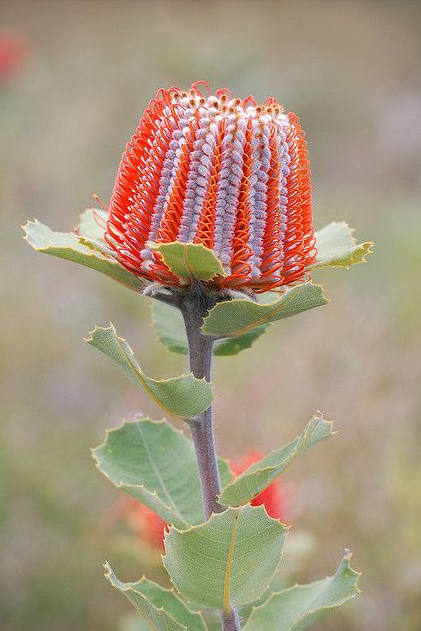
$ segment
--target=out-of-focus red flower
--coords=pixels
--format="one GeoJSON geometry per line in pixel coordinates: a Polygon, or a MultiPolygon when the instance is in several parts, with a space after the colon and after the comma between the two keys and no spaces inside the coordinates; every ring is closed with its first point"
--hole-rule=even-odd
{"type": "Polygon", "coordinates": [[[11,79],[21,70],[27,51],[27,46],[23,37],[17,33],[9,32],[0,32],[0,86],[11,79]]]}
{"type": "Polygon", "coordinates": [[[312,209],[310,171],[306,141],[297,116],[293,113],[286,114],[275,98],[271,97],[259,105],[251,96],[244,99],[234,98],[228,89],[219,89],[212,96],[206,82],[195,82],[188,91],[177,88],[161,89],[145,111],[122,157],[111,198],[105,239],[122,265],[138,275],[168,285],[180,285],[180,279],[173,275],[157,253],[148,247],[148,243],[163,243],[177,241],[198,243],[212,249],[222,262],[227,275],[214,278],[211,283],[218,288],[247,288],[260,292],[308,278],[307,269],[316,256],[312,209]]]}
{"type": "MultiPolygon", "coordinates": [[[[264,505],[269,516],[286,521],[286,495],[283,491],[279,479],[275,479],[269,486],[251,501],[251,505],[255,506],[264,505]]],[[[263,452],[257,451],[250,451],[246,454],[238,461],[231,463],[231,471],[237,476],[264,456],[263,452]]]]}
{"type": "Polygon", "coordinates": [[[142,504],[134,498],[129,496],[125,496],[114,505],[107,516],[107,522],[112,523],[118,521],[124,520],[137,537],[145,541],[153,547],[159,548],[163,548],[164,535],[167,523],[148,507],[142,504]]]}
{"type": "MultiPolygon", "coordinates": [[[[132,497],[124,497],[113,506],[107,517],[109,522],[124,520],[138,538],[145,541],[153,547],[163,549],[164,532],[168,526],[155,512],[132,497]]],[[[264,505],[269,516],[285,521],[285,501],[287,496],[282,490],[278,479],[273,482],[250,503],[254,506],[264,505]]],[[[258,460],[263,457],[262,453],[256,450],[247,452],[242,459],[231,464],[231,469],[234,475],[237,476],[258,460]]]]}

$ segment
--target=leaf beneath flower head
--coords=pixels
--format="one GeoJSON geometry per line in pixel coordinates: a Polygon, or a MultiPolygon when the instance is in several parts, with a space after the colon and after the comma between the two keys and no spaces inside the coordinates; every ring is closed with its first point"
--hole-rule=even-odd
{"type": "Polygon", "coordinates": [[[216,276],[226,276],[226,273],[221,262],[215,255],[211,249],[207,248],[201,244],[186,243],[177,241],[175,242],[158,244],[149,242],[148,246],[152,249],[160,253],[164,262],[175,275],[181,278],[191,278],[206,281],[210,280],[216,276]]]}
{"type": "MultiPolygon", "coordinates": [[[[146,418],[123,423],[120,427],[107,431],[105,442],[91,452],[100,471],[118,488],[132,496],[155,512],[165,521],[182,528],[203,522],[203,513],[200,484],[195,453],[192,442],[181,432],[165,421],[152,421],[146,418]]],[[[227,484],[232,477],[227,462],[219,458],[219,469],[222,485],[227,484]]]]}
{"type": "Polygon", "coordinates": [[[176,589],[189,601],[200,606],[221,609],[229,612],[232,607],[244,605],[258,598],[266,589],[280,560],[286,529],[280,521],[270,518],[263,507],[244,506],[237,509],[230,508],[220,514],[213,514],[207,522],[184,531],[171,527],[165,538],[165,551],[164,564],[176,589]]]}
{"type": "Polygon", "coordinates": [[[34,221],[28,221],[23,228],[25,232],[24,238],[31,246],[34,250],[68,260],[96,270],[110,277],[128,288],[138,292],[142,291],[147,284],[145,280],[138,277],[127,270],[114,259],[107,257],[102,253],[88,248],[79,241],[80,237],[76,234],[72,232],[68,233],[56,232],[52,230],[47,226],[36,220],[34,221]]]}
{"type": "Polygon", "coordinates": [[[342,604],[348,600],[358,595],[359,591],[357,584],[360,574],[351,569],[349,562],[351,556],[349,551],[343,558],[335,574],[331,577],[305,585],[297,585],[286,590],[274,593],[261,605],[253,609],[243,631],[302,631],[318,620],[332,609],[342,604]]]}
{"type": "Polygon", "coordinates": [[[349,267],[354,264],[366,262],[366,256],[372,252],[373,242],[357,243],[353,235],[353,231],[345,221],[340,222],[333,222],[316,232],[316,245],[318,252],[316,262],[312,265],[310,269],[332,266],[349,267]]]}
{"type": "Polygon", "coordinates": [[[156,380],[149,377],[142,371],[133,351],[125,339],[118,336],[114,327],[110,322],[110,327],[95,327],[90,333],[86,341],[112,359],[119,365],[135,385],[145,392],[162,408],[169,414],[183,418],[194,418],[210,407],[213,398],[211,384],[204,379],[197,379],[191,374],[185,374],[175,378],[156,380]]]}
{"type": "Polygon", "coordinates": [[[204,320],[202,332],[207,335],[218,337],[232,337],[242,335],[259,326],[265,325],[278,320],[287,318],[313,308],[327,303],[320,286],[310,283],[304,283],[292,287],[286,291],[276,300],[266,304],[253,302],[252,300],[236,299],[218,303],[204,320]]]}
{"type": "MultiPolygon", "coordinates": [[[[188,352],[188,347],[187,340],[183,318],[179,310],[169,305],[155,300],[152,305],[152,323],[158,339],[169,351],[186,355],[188,352]]],[[[261,326],[253,329],[239,336],[215,341],[213,354],[216,356],[224,356],[235,355],[239,353],[243,350],[251,347],[254,341],[258,339],[266,330],[266,326],[261,326]]]]}
{"type": "Polygon", "coordinates": [[[206,627],[202,617],[199,613],[191,612],[172,590],[165,589],[156,583],[145,578],[133,583],[123,583],[116,576],[109,565],[105,563],[106,577],[112,585],[128,598],[143,618],[151,625],[151,629],[167,631],[206,631],[206,627]]]}
{"type": "Polygon", "coordinates": [[[77,234],[83,237],[99,241],[104,241],[103,237],[108,217],[108,213],[102,209],[92,208],[88,208],[80,215],[78,224],[76,227],[77,234]]]}
{"type": "Polygon", "coordinates": [[[301,434],[294,440],[285,446],[272,452],[262,459],[254,463],[224,488],[219,498],[222,505],[237,506],[247,503],[262,492],[270,484],[302,453],[309,448],[332,435],[332,423],[327,421],[320,415],[316,415],[309,422],[301,434]]]}

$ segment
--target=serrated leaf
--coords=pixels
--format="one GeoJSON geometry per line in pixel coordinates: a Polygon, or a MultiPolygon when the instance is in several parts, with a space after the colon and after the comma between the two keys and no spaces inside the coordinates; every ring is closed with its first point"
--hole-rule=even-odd
{"type": "Polygon", "coordinates": [[[351,568],[349,563],[351,555],[347,553],[343,558],[335,574],[331,577],[306,585],[297,585],[289,589],[272,594],[267,601],[253,610],[245,626],[244,631],[297,631],[301,631],[318,620],[332,609],[354,597],[360,592],[357,585],[359,574],[351,568]]]}
{"type": "Polygon", "coordinates": [[[145,578],[133,583],[123,583],[116,576],[109,565],[105,563],[106,577],[112,585],[126,596],[151,627],[157,631],[207,631],[201,615],[190,611],[187,607],[175,594],[173,590],[168,590],[145,578]]]}
{"type": "Polygon", "coordinates": [[[273,451],[262,459],[253,464],[224,488],[220,496],[221,505],[237,506],[247,503],[262,492],[277,477],[302,453],[309,448],[332,435],[332,423],[327,421],[320,415],[315,415],[309,422],[301,434],[294,440],[282,448],[273,451]]]}
{"type": "Polygon", "coordinates": [[[372,252],[373,242],[357,243],[353,235],[353,231],[345,221],[341,222],[333,222],[316,232],[316,246],[318,251],[316,263],[310,267],[315,268],[330,266],[334,266],[349,267],[354,264],[366,262],[366,256],[372,252]]]}
{"type": "Polygon", "coordinates": [[[310,283],[303,283],[287,290],[275,301],[265,304],[257,303],[250,300],[237,299],[218,303],[204,320],[202,331],[207,335],[219,337],[230,337],[242,335],[257,327],[282,319],[287,318],[313,308],[327,303],[320,286],[310,283]]]}
{"type": "Polygon", "coordinates": [[[151,249],[159,252],[164,262],[175,275],[181,278],[189,278],[206,281],[210,280],[216,276],[226,276],[226,273],[221,262],[215,255],[212,250],[200,244],[186,243],[175,241],[175,242],[159,244],[153,243],[148,244],[151,249]]]}
{"type": "Polygon", "coordinates": [[[192,374],[182,375],[178,377],[168,379],[156,380],[149,377],[142,371],[132,350],[125,339],[118,336],[114,327],[111,322],[109,327],[95,327],[90,333],[87,342],[114,360],[123,370],[136,386],[145,392],[162,408],[169,414],[182,418],[194,418],[210,407],[212,400],[212,389],[210,384],[203,379],[197,379],[192,374]]]}
{"type": "MultiPolygon", "coordinates": [[[[179,310],[174,307],[158,301],[154,301],[152,305],[152,323],[159,341],[166,346],[168,350],[172,352],[186,355],[188,352],[187,340],[183,318],[179,310]]],[[[240,336],[215,341],[213,354],[216,356],[224,356],[235,355],[246,349],[251,347],[254,341],[258,339],[266,330],[267,326],[261,326],[253,329],[240,336]]]]}
{"type": "Polygon", "coordinates": [[[93,208],[89,208],[82,212],[79,218],[79,221],[76,227],[76,231],[78,235],[84,237],[98,241],[103,241],[103,237],[108,219],[108,213],[101,209],[93,208]]]}
{"type": "Polygon", "coordinates": [[[244,506],[238,509],[229,508],[222,513],[212,515],[206,523],[184,531],[172,527],[165,537],[166,554],[164,558],[164,564],[176,589],[190,601],[201,606],[220,609],[229,612],[232,607],[243,605],[258,598],[265,590],[280,560],[286,529],[279,521],[269,517],[263,507],[244,506]]]}
{"type": "Polygon", "coordinates": [[[128,288],[138,292],[142,290],[146,285],[145,281],[128,271],[114,259],[105,257],[102,253],[88,248],[79,241],[79,236],[73,232],[69,233],[56,232],[52,230],[47,226],[36,220],[34,221],[28,221],[23,228],[25,232],[24,238],[31,246],[34,250],[68,260],[96,270],[110,277],[128,288]]]}
{"type": "MultiPolygon", "coordinates": [[[[105,442],[94,450],[92,454],[98,468],[112,483],[150,508],[168,523],[172,523],[181,528],[203,522],[203,514],[200,485],[193,443],[182,433],[164,421],[152,421],[147,418],[128,423],[124,423],[121,427],[108,431],[105,442]]],[[[229,483],[231,476],[227,461],[219,460],[219,468],[222,484],[229,483]]]]}

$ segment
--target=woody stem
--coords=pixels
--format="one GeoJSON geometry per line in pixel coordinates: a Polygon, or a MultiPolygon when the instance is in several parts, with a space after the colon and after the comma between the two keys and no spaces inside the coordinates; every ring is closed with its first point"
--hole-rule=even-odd
{"type": "MultiPolygon", "coordinates": [[[[212,406],[190,422],[191,432],[195,449],[201,485],[204,517],[206,521],[214,513],[220,512],[224,509],[218,502],[217,497],[221,492],[221,488],[216,453],[213,423],[213,412],[212,406]]],[[[181,309],[184,319],[188,342],[190,370],[196,378],[201,379],[211,380],[213,352],[213,340],[203,335],[200,329],[203,323],[203,318],[213,305],[213,301],[205,294],[199,285],[193,285],[192,290],[182,298],[181,309]]]]}
{"type": "MultiPolygon", "coordinates": [[[[205,378],[210,383],[211,379],[214,341],[210,338],[203,335],[201,331],[203,319],[215,303],[215,299],[206,294],[199,284],[193,284],[190,292],[184,295],[181,301],[180,308],[184,318],[188,344],[190,370],[197,379],[205,378]]],[[[201,486],[204,518],[209,519],[212,514],[223,511],[225,507],[218,502],[218,497],[221,492],[221,487],[216,452],[213,422],[213,410],[211,405],[207,410],[190,422],[191,431],[198,467],[201,486]]],[[[222,631],[242,631],[237,611],[233,609],[228,613],[222,614],[222,631]]]]}

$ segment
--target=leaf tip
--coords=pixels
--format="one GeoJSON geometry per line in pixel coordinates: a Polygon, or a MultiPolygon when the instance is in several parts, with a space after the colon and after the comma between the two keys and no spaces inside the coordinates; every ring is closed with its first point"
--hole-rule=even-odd
{"type": "Polygon", "coordinates": [[[337,571],[338,574],[341,570],[341,566],[345,568],[346,572],[347,572],[355,579],[352,586],[355,591],[356,596],[363,593],[358,584],[359,580],[362,575],[362,572],[357,571],[352,568],[350,562],[352,557],[352,553],[349,548],[345,548],[344,553],[344,557],[343,555],[342,561],[337,571]]]}

